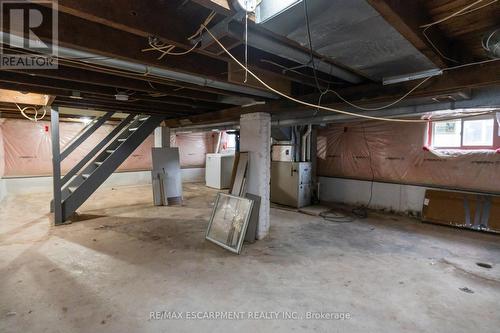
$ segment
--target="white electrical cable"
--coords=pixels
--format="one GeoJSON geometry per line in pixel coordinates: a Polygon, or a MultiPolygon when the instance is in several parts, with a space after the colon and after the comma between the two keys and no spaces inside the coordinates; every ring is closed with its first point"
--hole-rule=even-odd
{"type": "MultiPolygon", "coordinates": [[[[175,45],[165,43],[159,40],[155,41],[150,39],[149,44],[151,48],[143,49],[142,52],[157,51],[161,53],[161,56],[157,59],[159,60],[163,59],[166,55],[177,56],[183,56],[188,54],[195,50],[195,48],[199,45],[200,41],[196,42],[191,48],[185,51],[179,52],[172,52],[176,48],[175,45]]],[[[200,27],[194,34],[186,39],[190,41],[197,37],[201,36],[203,29],[202,27],[208,25],[212,21],[216,14],[213,10],[204,21],[200,27]]]]}
{"type": "Polygon", "coordinates": [[[462,13],[458,15],[456,17],[464,15],[469,14],[476,11],[486,7],[494,3],[500,1],[498,0],[492,0],[492,1],[476,8],[474,8],[468,11],[462,13]]]}
{"type": "Polygon", "coordinates": [[[441,51],[434,43],[429,37],[427,34],[427,30],[432,27],[431,26],[427,26],[422,32],[424,36],[429,43],[433,48],[442,58],[452,62],[455,63],[460,63],[460,62],[456,60],[446,56],[441,51]]]}
{"type": "Polygon", "coordinates": [[[432,78],[433,77],[428,77],[423,80],[413,88],[407,93],[400,98],[393,102],[387,105],[382,106],[373,108],[363,107],[356,105],[342,97],[340,94],[333,90],[329,89],[328,89],[321,95],[324,95],[330,92],[333,93],[340,99],[344,102],[357,109],[367,111],[376,111],[381,110],[392,107],[393,106],[397,104],[406,98],[432,78]]]}
{"type": "Polygon", "coordinates": [[[38,115],[39,109],[33,106],[29,106],[22,108],[16,103],[16,106],[24,117],[29,120],[35,122],[42,120],[46,115],[46,111],[47,112],[45,107],[43,107],[43,113],[39,118],[38,115]],[[31,117],[26,114],[27,109],[28,110],[32,110],[34,113],[34,117],[31,117]]]}
{"type": "MultiPolygon", "coordinates": [[[[248,79],[248,23],[249,15],[248,11],[245,11],[245,68],[246,68],[245,72],[245,76],[244,83],[247,83],[248,79]]],[[[245,0],[245,5],[247,9],[248,7],[248,0],[245,0]]]]}
{"type": "Polygon", "coordinates": [[[204,28],[208,33],[221,48],[226,54],[242,68],[246,71],[266,88],[271,91],[285,98],[297,103],[311,108],[315,108],[320,109],[326,111],[334,112],[351,116],[374,120],[388,121],[393,122],[418,123],[427,123],[429,120],[415,119],[409,119],[387,118],[365,115],[331,108],[327,107],[306,102],[287,95],[275,89],[270,86],[238,60],[233,54],[228,50],[224,46],[211,32],[205,25],[204,28]]]}
{"type": "MultiPolygon", "coordinates": [[[[486,7],[487,6],[481,6],[472,10],[468,11],[470,9],[477,5],[478,4],[484,1],[485,0],[478,0],[473,3],[464,7],[448,16],[434,22],[420,26],[420,28],[425,28],[430,27],[434,25],[439,24],[448,20],[461,14],[465,14],[470,13],[476,10],[486,7]],[[469,12],[465,13],[467,11],[469,12]]],[[[488,4],[492,4],[498,1],[499,0],[494,0],[488,4]]]]}
{"type": "MultiPolygon", "coordinates": [[[[296,103],[315,109],[338,113],[360,118],[392,122],[407,123],[428,123],[430,119],[411,119],[389,118],[379,117],[360,114],[337,109],[327,107],[316,104],[309,103],[287,95],[275,89],[270,86],[238,60],[211,32],[205,25],[204,28],[207,32],[228,56],[243,69],[249,71],[247,72],[266,88],[276,94],[296,103]]],[[[483,115],[493,113],[491,111],[479,113],[474,115],[475,116],[483,115]]],[[[454,68],[449,68],[449,70],[461,67],[469,66],[474,64],[465,64],[467,65],[458,66],[454,68]]],[[[406,97],[418,88],[418,86],[408,93],[402,99],[406,97]]],[[[461,119],[463,117],[453,117],[445,120],[461,119]]],[[[420,85],[421,85],[431,78],[426,78],[420,85]]],[[[490,61],[479,62],[481,63],[490,62],[490,61]]]]}
{"type": "Polygon", "coordinates": [[[478,7],[472,8],[485,0],[479,0],[459,10],[444,18],[431,23],[420,26],[420,28],[424,28],[423,32],[422,32],[424,36],[429,43],[434,49],[442,58],[455,63],[459,63],[459,61],[446,56],[433,42],[429,37],[427,33],[428,29],[435,25],[442,23],[452,18],[472,13],[478,10],[482,9],[499,1],[500,0],[493,0],[489,2],[478,7]]]}

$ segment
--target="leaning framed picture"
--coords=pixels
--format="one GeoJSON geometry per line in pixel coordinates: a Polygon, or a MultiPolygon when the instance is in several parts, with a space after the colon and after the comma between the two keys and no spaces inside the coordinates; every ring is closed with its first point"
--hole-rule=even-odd
{"type": "Polygon", "coordinates": [[[206,239],[234,253],[240,254],[243,244],[251,214],[254,202],[249,199],[222,193],[218,193],[206,233],[206,239]]]}

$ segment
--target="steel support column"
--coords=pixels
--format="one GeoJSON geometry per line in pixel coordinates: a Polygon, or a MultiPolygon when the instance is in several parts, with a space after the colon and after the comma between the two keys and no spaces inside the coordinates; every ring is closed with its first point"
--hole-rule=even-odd
{"type": "Polygon", "coordinates": [[[61,184],[61,163],[60,148],[59,125],[59,113],[58,108],[54,107],[51,110],[51,129],[52,151],[53,179],[53,201],[54,223],[57,225],[63,223],[62,213],[61,184]]]}

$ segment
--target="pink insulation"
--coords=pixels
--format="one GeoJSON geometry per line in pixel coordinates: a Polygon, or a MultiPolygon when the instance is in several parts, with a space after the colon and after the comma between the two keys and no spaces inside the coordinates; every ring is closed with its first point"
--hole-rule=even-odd
{"type": "Polygon", "coordinates": [[[434,151],[430,149],[425,149],[427,137],[427,124],[399,124],[384,122],[365,122],[334,125],[318,131],[318,176],[341,177],[359,179],[371,179],[373,174],[374,180],[400,183],[448,187],[460,189],[500,193],[500,155],[494,150],[470,151],[434,151]]]}
{"type": "Polygon", "coordinates": [[[206,154],[211,153],[215,152],[215,147],[217,143],[217,138],[218,134],[213,132],[196,132],[192,133],[177,133],[171,136],[171,147],[179,147],[180,163],[182,168],[205,168],[206,154]]]}
{"type": "MultiPolygon", "coordinates": [[[[52,165],[50,123],[46,121],[34,122],[24,120],[6,119],[0,126],[4,143],[5,169],[5,176],[35,176],[52,175],[52,165]]],[[[75,164],[113,129],[113,125],[103,125],[94,133],[70,155],[62,162],[62,174],[66,173],[75,164]]],[[[151,149],[155,138],[151,135],[118,169],[122,171],[143,170],[151,170],[151,149]]],[[[76,136],[81,132],[85,125],[81,123],[60,122],[60,129],[61,150],[76,136]]]]}

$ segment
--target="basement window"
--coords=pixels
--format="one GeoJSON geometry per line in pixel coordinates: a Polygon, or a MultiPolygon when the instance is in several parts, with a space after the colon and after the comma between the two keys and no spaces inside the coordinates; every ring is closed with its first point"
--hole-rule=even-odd
{"type": "Polygon", "coordinates": [[[466,150],[493,149],[499,144],[500,140],[498,134],[498,123],[493,115],[471,119],[459,119],[448,121],[437,121],[432,123],[431,140],[431,144],[433,148],[442,149],[455,149],[466,150]]]}
{"type": "Polygon", "coordinates": [[[494,123],[494,119],[485,119],[481,120],[468,120],[463,122],[464,126],[463,133],[463,146],[471,147],[478,146],[492,146],[493,144],[494,123]]]}

